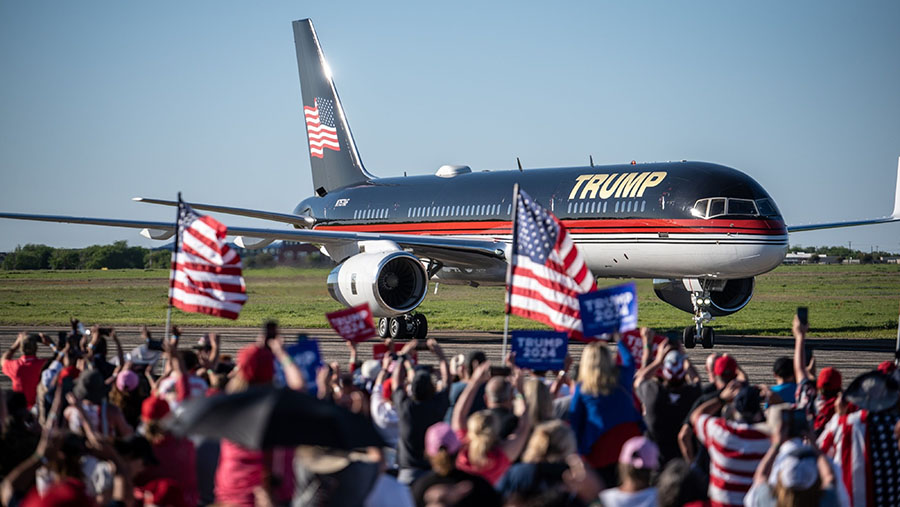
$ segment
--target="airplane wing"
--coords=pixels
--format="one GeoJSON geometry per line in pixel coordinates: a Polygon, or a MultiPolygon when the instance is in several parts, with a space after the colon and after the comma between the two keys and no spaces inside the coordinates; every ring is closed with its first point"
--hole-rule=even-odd
{"type": "Polygon", "coordinates": [[[900,220],[900,158],[898,158],[898,166],[897,185],[895,193],[895,201],[893,213],[889,216],[871,219],[851,221],[824,223],[817,224],[787,225],[788,232],[802,232],[806,231],[848,227],[895,222],[900,220]]]}
{"type": "MultiPolygon", "coordinates": [[[[290,214],[244,208],[231,207],[225,206],[190,202],[189,205],[195,209],[262,219],[273,221],[286,223],[303,227],[309,227],[313,225],[315,221],[310,217],[306,217],[290,214]]],[[[131,200],[138,202],[176,207],[178,205],[178,201],[165,200],[139,197],[135,197],[131,200]]]]}
{"type": "MultiPolygon", "coordinates": [[[[311,229],[281,229],[238,227],[228,227],[228,235],[266,240],[288,240],[328,246],[338,246],[361,241],[373,241],[378,240],[391,241],[419,256],[438,261],[449,267],[470,268],[480,268],[495,267],[500,263],[505,263],[505,243],[499,241],[458,238],[454,237],[335,231],[323,231],[311,229]]],[[[153,239],[167,239],[174,234],[174,224],[169,222],[142,221],[56,215],[45,215],[10,213],[0,213],[0,218],[62,223],[70,223],[142,229],[141,235],[153,239]]]]}

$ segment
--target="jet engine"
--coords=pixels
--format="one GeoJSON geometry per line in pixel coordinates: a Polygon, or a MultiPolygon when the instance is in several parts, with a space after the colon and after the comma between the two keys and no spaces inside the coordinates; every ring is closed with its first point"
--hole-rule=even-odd
{"type": "Polygon", "coordinates": [[[335,300],[348,306],[354,306],[367,303],[375,317],[393,317],[407,313],[415,309],[424,299],[428,284],[428,278],[424,267],[417,257],[404,251],[360,253],[348,258],[332,270],[327,279],[328,292],[335,300]]]}
{"type": "MultiPolygon", "coordinates": [[[[751,278],[724,280],[704,280],[700,282],[708,291],[708,295],[702,297],[709,299],[708,310],[711,316],[726,316],[741,310],[752,299],[755,283],[755,279],[751,278]]],[[[691,286],[697,284],[698,280],[678,280],[658,279],[653,281],[655,294],[663,301],[683,311],[693,314],[694,308],[691,297],[693,292],[691,286]]]]}

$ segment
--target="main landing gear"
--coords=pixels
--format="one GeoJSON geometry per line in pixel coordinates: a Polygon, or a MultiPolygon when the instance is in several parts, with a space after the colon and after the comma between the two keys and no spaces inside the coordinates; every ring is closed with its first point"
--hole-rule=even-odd
{"type": "Polygon", "coordinates": [[[695,292],[691,294],[691,298],[694,308],[694,326],[688,326],[683,331],[683,341],[685,348],[694,348],[699,341],[705,349],[710,349],[714,347],[715,343],[715,333],[712,327],[707,327],[704,325],[714,319],[709,311],[711,302],[708,290],[704,289],[702,292],[695,292]]]}
{"type": "Polygon", "coordinates": [[[397,317],[385,318],[380,318],[377,325],[377,329],[378,335],[382,338],[390,337],[396,340],[410,338],[414,338],[420,340],[424,340],[427,335],[428,327],[425,315],[418,313],[409,313],[397,317]]]}

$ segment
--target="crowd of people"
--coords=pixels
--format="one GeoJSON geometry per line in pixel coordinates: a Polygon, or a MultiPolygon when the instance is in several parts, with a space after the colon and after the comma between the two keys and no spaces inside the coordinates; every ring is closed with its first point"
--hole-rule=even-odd
{"type": "Polygon", "coordinates": [[[900,395],[896,360],[891,360],[847,383],[835,367],[818,368],[806,345],[807,327],[794,317],[794,356],[776,358],[769,379],[750,379],[735,355],[711,353],[703,365],[694,365],[678,342],[644,328],[627,339],[590,342],[557,372],[531,371],[517,367],[513,356],[492,363],[480,349],[448,358],[437,341],[386,344],[384,356],[361,361],[351,341],[349,365],[327,361],[311,376],[292,359],[283,340],[271,326],[233,358],[222,354],[218,336],[207,333],[189,348],[176,327],[168,340],[156,340],[144,329],[144,344],[126,354],[114,329],[83,326],[75,320],[71,331],[55,337],[22,333],[2,356],[2,371],[12,382],[12,390],[0,390],[0,499],[3,505],[194,505],[537,506],[900,506],[900,395]],[[251,448],[230,439],[178,432],[173,420],[211,397],[259,393],[269,390],[293,390],[366,419],[384,445],[348,450],[315,445],[251,448]]]}

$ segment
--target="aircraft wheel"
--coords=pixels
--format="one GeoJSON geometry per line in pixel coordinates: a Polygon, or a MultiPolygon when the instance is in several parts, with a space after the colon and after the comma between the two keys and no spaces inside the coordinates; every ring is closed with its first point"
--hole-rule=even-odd
{"type": "Polygon", "coordinates": [[[406,324],[404,317],[393,317],[389,319],[389,332],[391,338],[397,340],[405,338],[407,333],[406,324]]]}
{"type": "Polygon", "coordinates": [[[428,330],[427,319],[424,314],[418,313],[414,316],[415,328],[415,338],[418,340],[423,340],[426,338],[428,330]]]}
{"type": "Polygon", "coordinates": [[[377,332],[378,336],[382,338],[386,338],[390,336],[389,319],[383,317],[378,320],[377,327],[377,332]]]}
{"type": "Polygon", "coordinates": [[[685,348],[690,349],[694,348],[696,344],[695,335],[695,329],[693,326],[689,326],[683,329],[683,343],[685,348]]]}
{"type": "Polygon", "coordinates": [[[703,348],[708,349],[712,349],[715,344],[715,334],[714,330],[710,327],[704,327],[702,330],[702,344],[703,348]]]}

